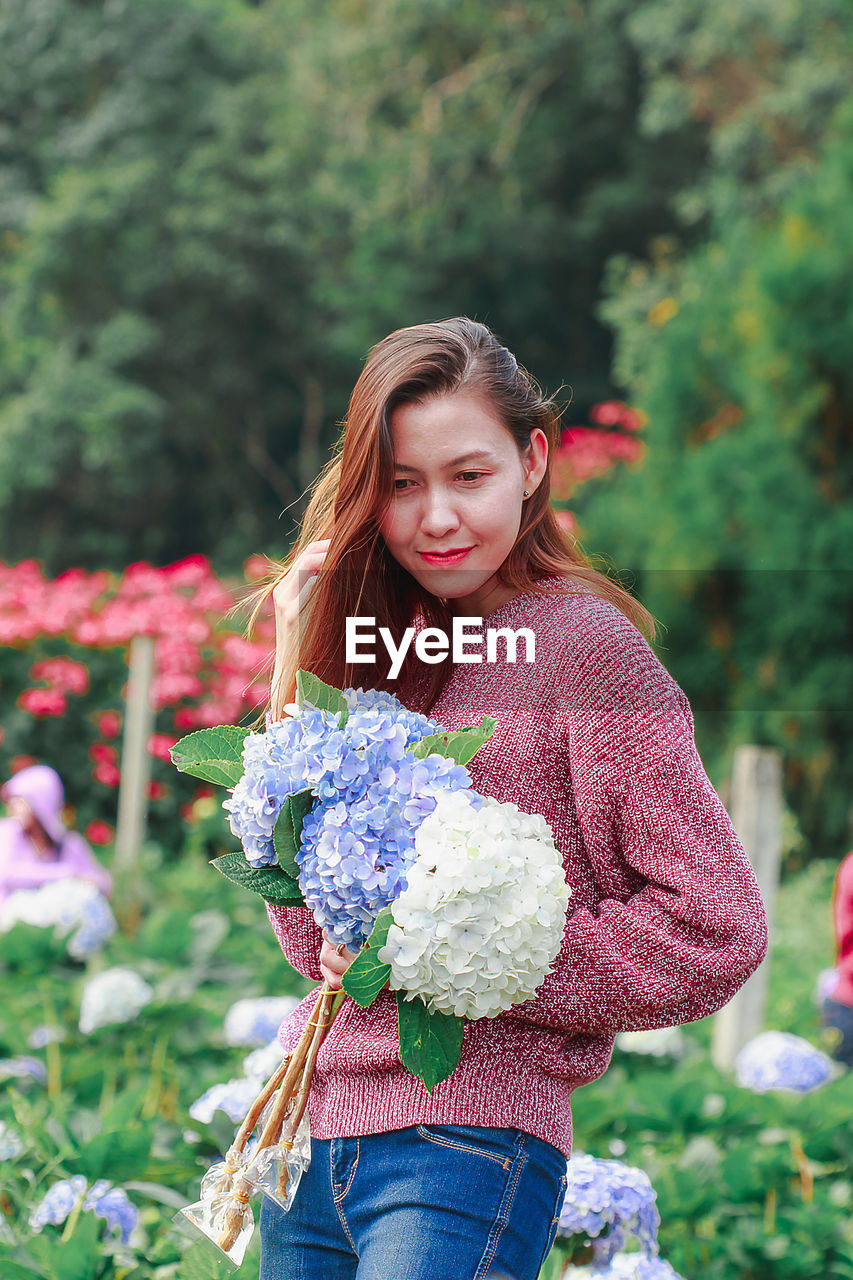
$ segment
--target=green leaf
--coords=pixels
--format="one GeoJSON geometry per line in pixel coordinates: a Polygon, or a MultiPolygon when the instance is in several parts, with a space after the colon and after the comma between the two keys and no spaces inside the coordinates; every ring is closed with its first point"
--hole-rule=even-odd
{"type": "Polygon", "coordinates": [[[393,921],[392,911],[390,906],[383,909],[376,918],[373,929],[361,950],[343,976],[342,987],[360,1007],[366,1008],[371,1005],[385,985],[391,973],[391,966],[378,960],[377,953],[387,940],[388,931],[393,921]]]}
{"type": "Polygon", "coordinates": [[[252,868],[242,853],[233,852],[222,855],[211,861],[212,865],[231,881],[260,895],[265,901],[282,905],[305,905],[298,883],[278,867],[252,868]]]}
{"type": "Polygon", "coordinates": [[[150,1161],[151,1135],[145,1127],[137,1127],[101,1132],[83,1146],[76,1157],[68,1162],[70,1168],[85,1175],[92,1182],[108,1176],[113,1182],[123,1182],[129,1178],[142,1175],[146,1170],[150,1161]]]}
{"type": "Polygon", "coordinates": [[[3,1276],[3,1280],[33,1280],[36,1275],[43,1277],[48,1273],[43,1271],[35,1272],[30,1265],[26,1267],[16,1262],[8,1260],[4,1252],[2,1256],[2,1268],[0,1272],[3,1276]]]}
{"type": "Polygon", "coordinates": [[[399,1047],[401,1060],[408,1070],[421,1080],[428,1092],[452,1074],[460,1060],[464,1026],[463,1020],[455,1015],[429,1011],[419,996],[411,1000],[404,999],[405,992],[397,992],[399,1047]]]}
{"type": "Polygon", "coordinates": [[[349,713],[348,705],[340,690],[323,682],[313,673],[300,669],[297,673],[297,695],[300,705],[309,704],[317,709],[333,713],[340,713],[338,727],[343,728],[347,721],[349,713]]]}
{"type": "Polygon", "coordinates": [[[464,765],[468,763],[490,737],[497,725],[497,721],[490,717],[484,716],[479,726],[472,726],[456,731],[430,735],[420,740],[410,752],[415,758],[422,758],[431,754],[437,754],[454,759],[456,763],[464,765]]]}
{"type": "Polygon", "coordinates": [[[39,1263],[45,1263],[53,1280],[93,1280],[99,1273],[103,1256],[103,1251],[100,1240],[100,1230],[104,1225],[103,1220],[90,1211],[80,1213],[70,1239],[60,1243],[55,1236],[41,1235],[28,1242],[28,1249],[39,1263]]]}
{"type": "Polygon", "coordinates": [[[301,792],[288,796],[285,800],[273,831],[273,842],[280,867],[294,879],[298,879],[298,865],[296,861],[296,854],[300,845],[303,820],[315,803],[315,796],[309,788],[301,792]]]}
{"type": "Polygon", "coordinates": [[[243,773],[242,753],[244,740],[250,730],[244,727],[232,726],[216,726],[197,731],[181,738],[170,750],[171,759],[179,771],[193,775],[211,783],[232,788],[236,785],[243,773]]]}

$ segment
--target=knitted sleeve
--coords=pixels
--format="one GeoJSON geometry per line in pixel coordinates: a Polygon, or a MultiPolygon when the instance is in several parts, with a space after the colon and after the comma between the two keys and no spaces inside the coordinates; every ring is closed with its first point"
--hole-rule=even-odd
{"type": "Polygon", "coordinates": [[[763,960],[768,946],[767,921],[754,872],[724,807],[707,776],[694,742],[692,716],[686,697],[638,631],[613,606],[596,605],[603,635],[576,658],[578,680],[569,703],[571,781],[584,850],[602,896],[592,908],[570,902],[563,943],[556,962],[534,998],[512,1010],[510,1015],[574,1033],[604,1034],[672,1025],[704,1017],[725,1004],[763,960]]]}
{"type": "Polygon", "coordinates": [[[308,908],[297,906],[287,907],[267,903],[267,912],[275,935],[287,960],[302,975],[314,981],[323,980],[319,965],[319,955],[322,943],[322,932],[315,923],[311,912],[308,908]]]}

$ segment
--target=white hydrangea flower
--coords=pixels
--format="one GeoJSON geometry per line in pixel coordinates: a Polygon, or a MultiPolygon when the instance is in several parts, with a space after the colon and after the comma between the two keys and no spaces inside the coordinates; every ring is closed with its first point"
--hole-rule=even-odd
{"type": "Polygon", "coordinates": [[[687,1042],[679,1026],[621,1032],[615,1037],[615,1047],[620,1051],[655,1057],[666,1057],[679,1058],[684,1057],[687,1050],[687,1042]]]}
{"type": "Polygon", "coordinates": [[[409,1000],[419,994],[430,1009],[473,1019],[492,1017],[531,997],[543,981],[560,948],[569,896],[561,857],[545,818],[523,813],[513,804],[458,791],[441,794],[432,813],[423,822],[415,835],[416,861],[407,873],[407,886],[391,906],[393,923],[377,958],[391,966],[390,988],[404,991],[409,1000]]]}
{"type": "Polygon", "coordinates": [[[26,1145],[17,1130],[8,1125],[4,1121],[0,1121],[0,1162],[4,1162],[15,1158],[24,1151],[26,1145]]]}
{"type": "Polygon", "coordinates": [[[76,959],[85,959],[100,950],[117,929],[117,922],[107,899],[94,884],[76,877],[69,877],[53,881],[34,889],[20,890],[10,894],[0,909],[0,932],[6,932],[19,922],[43,928],[55,927],[58,940],[68,938],[68,953],[76,959]]]}
{"type": "Polygon", "coordinates": [[[259,1078],[262,1083],[270,1077],[282,1062],[284,1055],[284,1051],[277,1037],[266,1045],[252,1050],[243,1060],[242,1065],[244,1073],[247,1077],[259,1078]]]}
{"type": "Polygon", "coordinates": [[[227,1043],[233,1046],[265,1046],[275,1037],[282,1022],[298,1006],[299,1000],[293,996],[244,997],[231,1005],[226,1013],[223,1026],[224,1036],[227,1043]]]}
{"type": "Polygon", "coordinates": [[[150,985],[134,970],[125,966],[115,966],[97,974],[87,981],[82,994],[79,1027],[82,1034],[88,1034],[101,1027],[112,1024],[123,1023],[135,1018],[142,1008],[150,1002],[154,993],[150,985]]]}
{"type": "Polygon", "coordinates": [[[243,1120],[264,1082],[255,1077],[241,1077],[213,1085],[191,1104],[189,1108],[190,1117],[200,1123],[209,1124],[217,1110],[222,1110],[234,1124],[238,1124],[243,1120]]]}

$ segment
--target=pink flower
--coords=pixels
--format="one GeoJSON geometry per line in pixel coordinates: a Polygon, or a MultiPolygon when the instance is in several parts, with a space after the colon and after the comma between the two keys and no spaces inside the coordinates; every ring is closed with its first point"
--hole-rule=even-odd
{"type": "Polygon", "coordinates": [[[10,773],[14,775],[22,770],[38,763],[37,759],[30,755],[23,754],[13,757],[10,763],[10,773]]]}
{"type": "Polygon", "coordinates": [[[20,694],[17,701],[21,709],[38,718],[64,715],[67,709],[67,701],[64,692],[52,689],[27,689],[20,694]]]}
{"type": "Polygon", "coordinates": [[[646,447],[640,439],[617,432],[579,426],[567,429],[563,432],[560,444],[554,454],[554,463],[552,473],[552,491],[556,499],[568,500],[577,485],[591,479],[604,475],[620,461],[630,463],[640,461],[646,447]]]}
{"type": "Polygon", "coordinates": [[[193,554],[162,569],[162,575],[174,585],[186,585],[193,586],[205,580],[211,573],[210,563],[207,557],[201,554],[193,554]]]}
{"type": "Polygon", "coordinates": [[[95,718],[96,725],[101,736],[105,738],[109,738],[117,736],[121,727],[121,719],[117,712],[111,711],[106,711],[97,714],[95,718]]]}
{"type": "Polygon", "coordinates": [[[98,764],[117,764],[118,758],[118,754],[116,748],[107,744],[101,743],[93,743],[89,749],[89,758],[98,764]]]}
{"type": "Polygon", "coordinates": [[[571,535],[577,535],[578,526],[576,518],[572,512],[564,510],[559,510],[555,512],[556,520],[559,526],[571,535]]]}
{"type": "Polygon", "coordinates": [[[120,781],[120,771],[115,765],[107,761],[98,761],[93,769],[92,774],[93,778],[104,785],[111,787],[117,787],[120,781]]]}
{"type": "Polygon", "coordinates": [[[87,840],[92,844],[102,846],[109,844],[114,837],[114,828],[104,821],[94,820],[88,824],[84,833],[87,840]]]}
{"type": "Polygon", "coordinates": [[[174,746],[178,739],[175,735],[153,734],[148,738],[147,749],[149,754],[168,763],[171,763],[170,749],[174,746]]]}
{"type": "Polygon", "coordinates": [[[148,783],[147,790],[147,795],[150,800],[158,800],[166,797],[169,793],[168,788],[161,782],[157,780],[153,780],[148,783]]]}
{"type": "Polygon", "coordinates": [[[245,577],[248,582],[261,582],[269,576],[272,566],[271,562],[263,555],[256,554],[251,556],[244,562],[243,569],[245,577]]]}
{"type": "Polygon", "coordinates": [[[89,670],[84,663],[60,656],[36,662],[30,670],[31,679],[45,681],[54,689],[60,692],[81,695],[87,691],[89,686],[89,670]]]}
{"type": "Polygon", "coordinates": [[[607,426],[616,426],[629,431],[637,431],[643,427],[645,420],[645,415],[620,401],[606,401],[595,405],[590,411],[590,421],[598,425],[607,426]]]}

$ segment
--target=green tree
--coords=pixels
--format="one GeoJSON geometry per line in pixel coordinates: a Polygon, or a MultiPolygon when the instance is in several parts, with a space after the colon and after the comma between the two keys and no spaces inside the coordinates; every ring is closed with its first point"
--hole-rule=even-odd
{"type": "Polygon", "coordinates": [[[0,154],[0,203],[8,230],[0,248],[0,535],[7,558],[39,552],[53,568],[206,551],[231,568],[251,550],[282,548],[291,524],[278,518],[316,474],[366,348],[396,326],[464,311],[489,321],[548,385],[571,384],[579,411],[607,392],[611,338],[593,314],[602,272],[615,244],[640,254],[650,234],[675,227],[671,198],[703,155],[702,131],[691,121],[670,131],[666,149],[637,130],[643,78],[627,25],[635,7],[626,0],[598,0],[584,9],[447,0],[427,8],[410,0],[385,0],[369,9],[341,0],[323,6],[288,0],[253,6],[232,0],[147,0],[128,9],[44,0],[35,19],[23,0],[10,0],[0,19],[0,65],[10,146],[0,154]]]}
{"type": "Polygon", "coordinates": [[[617,364],[636,404],[648,414],[648,461],[641,471],[611,475],[583,492],[579,511],[584,536],[619,564],[637,568],[639,594],[678,637],[677,664],[718,756],[737,742],[768,743],[784,752],[787,788],[812,853],[826,857],[845,847],[853,772],[847,747],[853,704],[853,671],[848,660],[853,614],[850,550],[853,545],[853,386],[849,358],[853,335],[853,304],[847,283],[853,264],[848,211],[853,200],[853,97],[841,105],[807,183],[791,191],[773,214],[719,217],[713,240],[676,263],[661,257],[638,286],[627,277],[629,303],[618,293],[604,311],[618,329],[617,364]],[[669,292],[648,306],[663,279],[669,292]],[[645,284],[647,315],[638,315],[645,284]]]}
{"type": "Polygon", "coordinates": [[[305,231],[295,198],[271,205],[263,136],[264,107],[254,77],[260,49],[256,16],[242,5],[148,0],[142,5],[112,8],[47,0],[33,25],[30,5],[5,5],[0,28],[0,67],[7,117],[22,122],[2,171],[0,193],[6,224],[0,305],[0,490],[4,552],[9,558],[39,552],[53,565],[120,563],[128,558],[173,556],[185,548],[219,548],[242,560],[259,533],[258,510],[277,512],[299,495],[293,467],[317,342],[317,310],[306,305],[305,231]]]}

